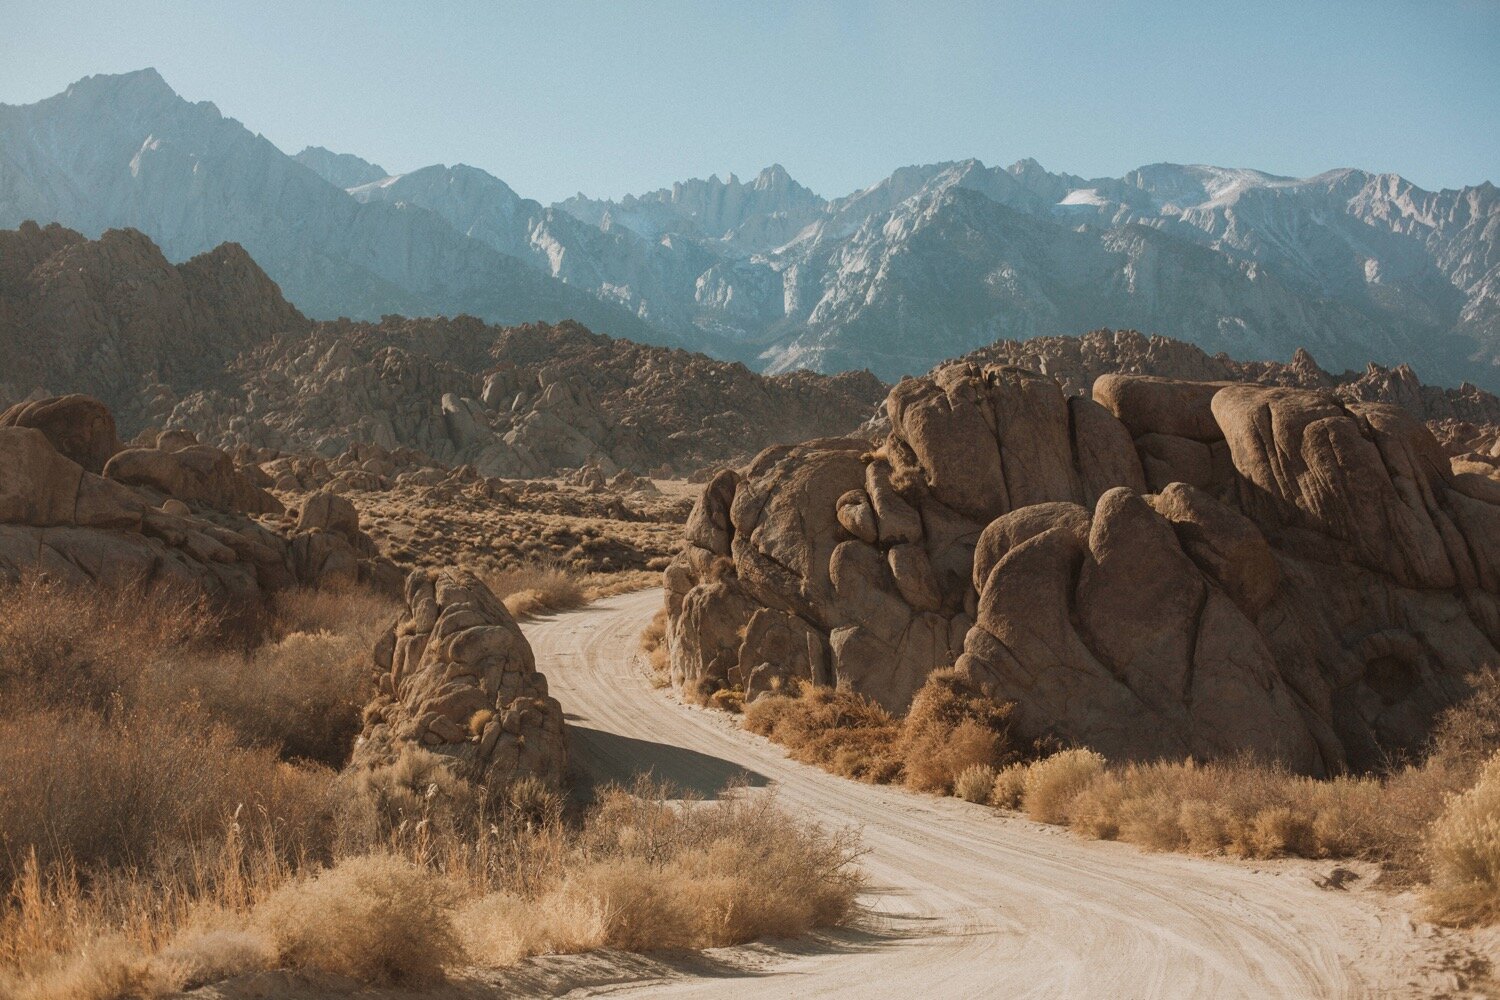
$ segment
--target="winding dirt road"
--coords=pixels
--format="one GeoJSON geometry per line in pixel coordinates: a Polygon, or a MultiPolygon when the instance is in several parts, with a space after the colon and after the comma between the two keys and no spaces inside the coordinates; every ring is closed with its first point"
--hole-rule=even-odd
{"type": "Polygon", "coordinates": [[[569,720],[574,755],[583,772],[598,780],[626,780],[644,771],[711,795],[737,774],[776,790],[783,805],[832,827],[857,826],[868,848],[866,916],[857,930],[822,936],[809,945],[723,949],[700,966],[652,966],[569,995],[760,997],[1282,997],[1434,996],[1454,990],[1457,939],[1412,922],[1401,901],[1374,891],[1326,891],[1313,885],[1311,865],[1252,866],[1140,851],[1127,845],[1087,841],[976,805],[855,783],[788,760],[780,748],[740,729],[723,714],[689,707],[651,686],[637,639],[661,598],[655,591],[623,595],[524,628],[569,720]]]}

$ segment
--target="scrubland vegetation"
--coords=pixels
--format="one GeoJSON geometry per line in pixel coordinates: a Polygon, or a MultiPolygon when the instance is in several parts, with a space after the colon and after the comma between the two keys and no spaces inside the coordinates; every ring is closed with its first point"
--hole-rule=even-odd
{"type": "Polygon", "coordinates": [[[580,573],[560,564],[542,562],[478,574],[501,600],[515,617],[523,618],[575,609],[600,598],[660,585],[660,572],[639,570],[610,573],[580,573]]]}
{"type": "Polygon", "coordinates": [[[797,693],[764,695],[745,708],[744,726],[787,747],[794,759],[818,765],[838,774],[873,783],[899,782],[917,790],[952,794],[958,777],[974,766],[992,768],[1015,756],[1006,740],[1009,709],[967,689],[951,670],[934,672],[914,698],[908,714],[899,720],[874,703],[850,691],[804,684],[797,693]]]}
{"type": "Polygon", "coordinates": [[[847,917],[859,885],[853,840],[799,823],[767,796],[729,794],[713,802],[680,802],[659,786],[605,790],[586,811],[567,814],[557,794],[527,781],[488,799],[416,748],[380,771],[342,772],[370,688],[369,648],[397,610],[387,599],[360,591],[287,593],[265,614],[231,625],[201,604],[163,594],[111,596],[32,580],[0,591],[0,996],[81,1000],[162,994],[262,969],[289,968],[328,982],[423,985],[456,966],[505,966],[533,954],[612,948],[695,948],[800,932],[847,917]]]}
{"type": "Polygon", "coordinates": [[[791,756],[845,776],[877,783],[894,782],[1022,813],[1039,822],[1066,826],[1086,837],[1123,840],[1150,849],[1250,858],[1361,858],[1381,865],[1384,879],[1396,884],[1423,884],[1433,919],[1456,924],[1500,921],[1500,670],[1475,676],[1472,696],[1440,717],[1429,751],[1420,762],[1394,764],[1382,774],[1315,779],[1294,774],[1275,764],[1246,758],[1214,762],[1115,763],[1086,748],[1016,748],[1006,741],[1006,712],[966,693],[951,671],[938,671],[918,693],[906,718],[895,718],[878,706],[848,691],[806,685],[796,694],[762,696],[745,709],[744,726],[786,746],[791,756]]]}

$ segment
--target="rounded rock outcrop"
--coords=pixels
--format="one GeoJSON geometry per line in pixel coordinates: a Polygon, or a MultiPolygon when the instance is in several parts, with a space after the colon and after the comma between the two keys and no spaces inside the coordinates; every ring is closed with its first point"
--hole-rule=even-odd
{"type": "Polygon", "coordinates": [[[933,669],[953,664],[996,700],[1014,702],[1013,736],[1085,743],[1118,758],[1212,757],[1250,750],[1311,774],[1375,766],[1386,756],[1420,746],[1440,708],[1462,697],[1467,674],[1500,660],[1500,511],[1484,463],[1452,464],[1423,422],[1389,403],[1347,401],[1327,390],[1113,375],[1100,379],[1093,399],[1066,399],[1054,379],[1015,368],[955,363],[895,386],[887,399],[888,437],[874,453],[841,441],[769,449],[743,468],[718,476],[699,504],[717,531],[694,531],[668,571],[668,646],[676,682],[699,690],[739,685],[750,699],[794,677],[848,687],[900,712],[933,669]]]}

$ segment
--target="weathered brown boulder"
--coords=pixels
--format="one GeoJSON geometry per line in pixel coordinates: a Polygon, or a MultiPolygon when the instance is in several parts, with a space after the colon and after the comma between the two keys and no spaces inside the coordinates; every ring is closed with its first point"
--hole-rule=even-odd
{"type": "Polygon", "coordinates": [[[119,452],[111,458],[104,468],[104,476],[134,486],[145,487],[189,503],[201,503],[221,510],[257,514],[282,512],[282,505],[269,493],[253,484],[237,470],[231,458],[220,450],[207,445],[184,444],[172,451],[159,448],[130,448],[119,452]]]}
{"type": "Polygon", "coordinates": [[[350,763],[353,769],[393,763],[404,745],[418,746],[442,757],[458,776],[496,795],[523,777],[535,777],[554,787],[562,786],[566,772],[567,756],[561,707],[547,692],[546,678],[537,671],[530,646],[506,608],[476,576],[463,570],[415,571],[405,581],[406,610],[376,645],[377,696],[365,710],[365,726],[350,763]]]}
{"type": "Polygon", "coordinates": [[[354,504],[342,496],[326,491],[317,491],[306,498],[299,514],[297,525],[299,530],[306,531],[316,530],[331,531],[351,538],[359,533],[359,518],[354,504]]]}
{"type": "Polygon", "coordinates": [[[101,474],[105,464],[121,447],[113,416],[102,402],[80,393],[16,404],[0,414],[0,427],[28,427],[40,430],[58,452],[92,473],[101,474]]]}

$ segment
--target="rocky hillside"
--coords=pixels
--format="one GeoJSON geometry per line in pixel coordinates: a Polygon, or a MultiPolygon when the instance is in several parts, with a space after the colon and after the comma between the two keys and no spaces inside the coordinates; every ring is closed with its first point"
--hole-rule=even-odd
{"type": "Polygon", "coordinates": [[[304,334],[310,323],[282,297],[276,286],[239,245],[224,244],[174,267],[150,239],[133,230],[111,230],[93,242],[62,226],[25,224],[15,231],[0,231],[0,401],[10,403],[40,389],[84,392],[97,397],[116,410],[127,427],[137,426],[173,396],[218,383],[227,362],[276,333],[304,334]]]}
{"type": "MultiPolygon", "coordinates": [[[[1068,395],[1056,379],[1020,368],[959,362],[895,386],[885,402],[890,431],[879,450],[860,438],[769,449],[741,469],[721,472],[705,489],[686,524],[687,546],[665,573],[672,679],[701,697],[729,687],[751,699],[800,679],[852,689],[900,712],[933,670],[955,663],[963,677],[998,700],[1013,702],[1012,736],[1089,745],[1116,759],[1211,757],[1249,751],[1311,774],[1373,766],[1426,740],[1434,714],[1464,695],[1466,675],[1500,658],[1500,461],[1450,460],[1417,417],[1391,404],[1342,399],[1331,390],[1109,374],[1092,383],[1092,396],[1068,395]]],[[[1120,345],[1207,364],[1173,346],[1127,337],[1120,345]]]]}
{"type": "Polygon", "coordinates": [[[1408,363],[1430,383],[1500,388],[1500,194],[1492,183],[1430,193],[1397,176],[1343,169],[1300,180],[1243,169],[1156,163],[1110,179],[1049,172],[1031,159],[993,168],[974,160],[905,167],[863,190],[830,200],[813,193],[776,165],[747,180],[693,180],[611,202],[579,196],[549,207],[526,198],[480,168],[437,164],[394,177],[359,157],[312,147],[290,158],[212,107],[180,100],[154,71],[89,78],[34,106],[0,108],[0,225],[56,220],[92,236],[120,225],[141,229],[177,261],[228,240],[242,243],[306,314],[319,318],[472,313],[494,323],[572,318],[610,335],[688,347],[771,371],[868,369],[892,381],[993,341],[1059,334],[1111,324],[1149,330],[1239,358],[1286,361],[1302,346],[1336,369],[1408,363]]]}
{"type": "Polygon", "coordinates": [[[222,444],[334,455],[359,442],[415,449],[446,465],[471,464],[485,476],[539,476],[590,464],[610,476],[622,469],[679,475],[747,456],[770,444],[851,432],[884,396],[885,386],[866,372],[824,376],[803,372],[773,377],[760,376],[738,363],[715,361],[698,354],[614,340],[571,323],[501,328],[462,318],[424,320],[388,319],[380,324],[320,323],[306,336],[282,336],[247,353],[233,364],[236,387],[188,395],[167,419],[222,444]]]}
{"type": "Polygon", "coordinates": [[[20,403],[0,414],[0,582],[40,573],[60,583],[122,588],[162,588],[202,596],[235,615],[254,615],[270,592],[293,586],[345,586],[358,582],[398,593],[403,576],[361,529],[355,508],[344,498],[322,490],[303,497],[298,510],[289,511],[264,487],[270,480],[253,465],[239,466],[224,452],[170,431],[126,448],[119,442],[112,413],[100,401],[81,394],[20,403]]]}
{"type": "Polygon", "coordinates": [[[114,229],[95,242],[57,225],[0,232],[0,404],[66,389],[88,392],[114,408],[127,437],[148,426],[188,430],[220,446],[338,455],[359,444],[417,451],[441,465],[472,464],[485,476],[539,476],[593,464],[609,477],[624,469],[685,475],[701,467],[743,459],[768,444],[850,432],[866,418],[884,395],[884,386],[869,373],[757,375],[743,365],[597,335],[574,323],[503,328],[471,318],[311,323],[286,302],[277,287],[238,245],[225,245],[176,267],[140,232],[114,229]]]}

